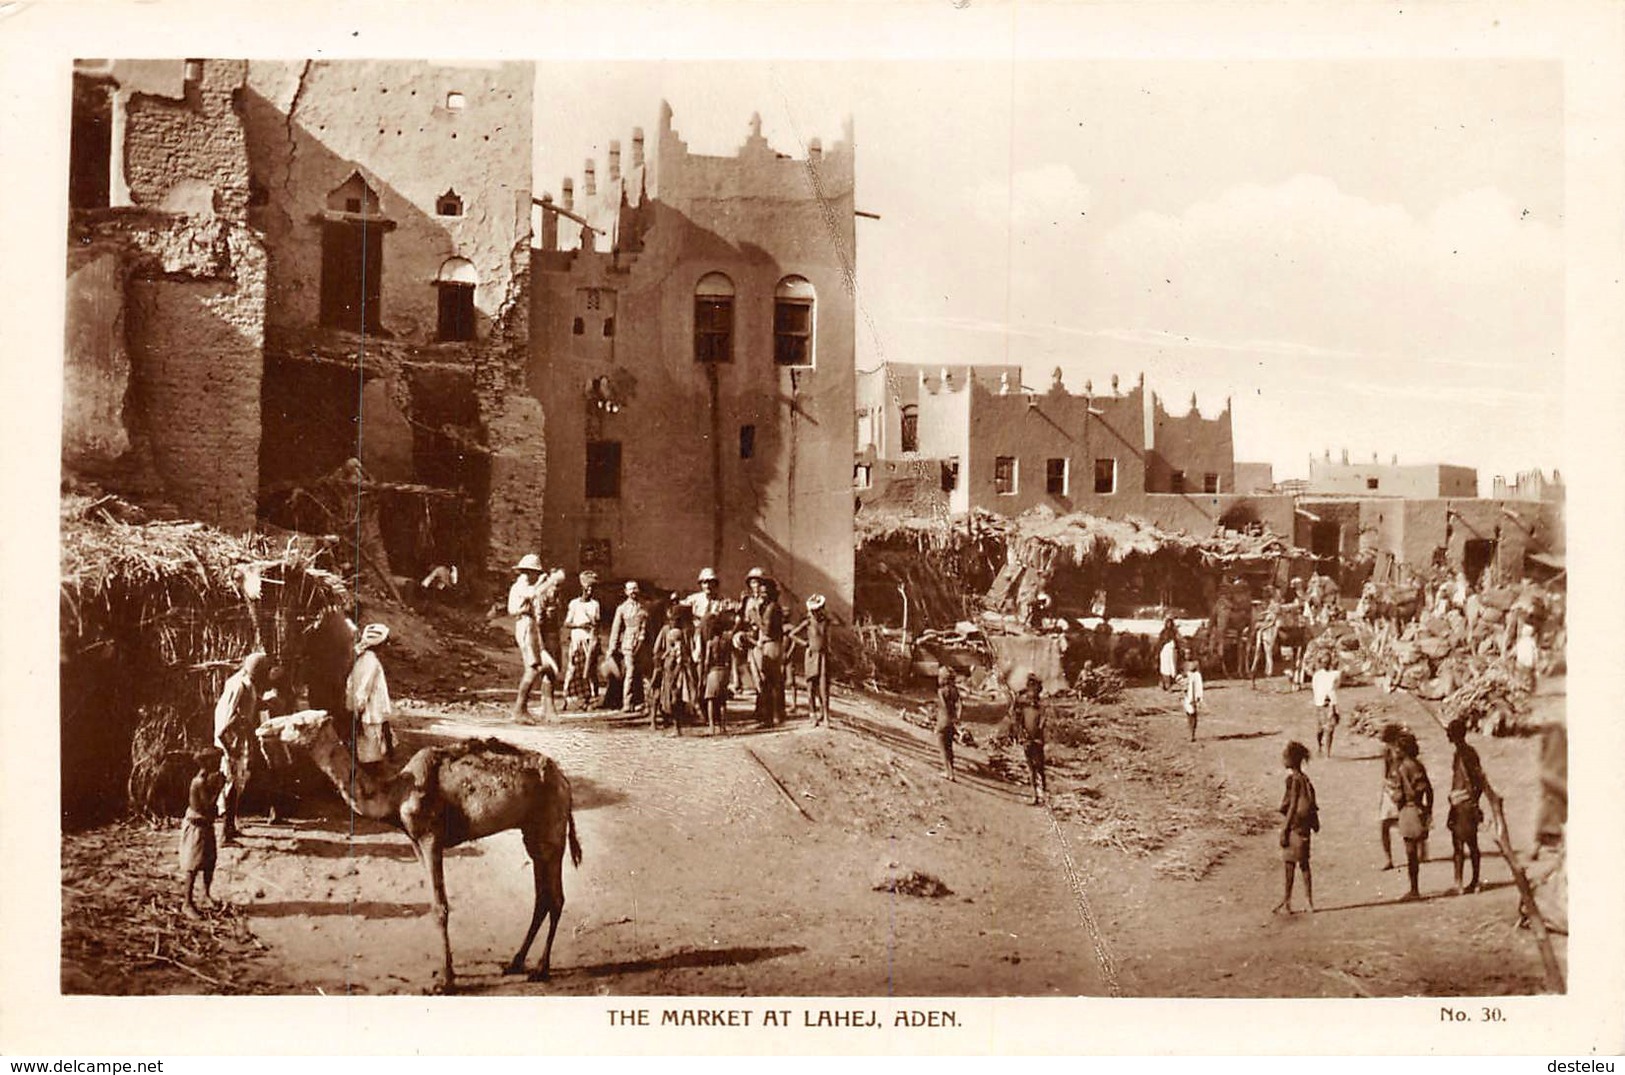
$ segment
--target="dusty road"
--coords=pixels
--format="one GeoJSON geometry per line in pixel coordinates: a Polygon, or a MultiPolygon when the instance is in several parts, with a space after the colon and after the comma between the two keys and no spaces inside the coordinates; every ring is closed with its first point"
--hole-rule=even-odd
{"type": "MultiPolygon", "coordinates": [[[[1027,806],[1023,790],[991,776],[985,749],[961,751],[975,772],[952,784],[941,779],[927,735],[872,700],[843,692],[837,700],[838,726],[672,737],[629,717],[574,714],[547,726],[508,724],[498,704],[407,705],[397,726],[410,742],[493,734],[555,756],[572,780],[584,862],[564,871],[568,902],[553,953],[553,981],[531,982],[498,973],[519,943],[531,908],[530,868],[516,832],[452,851],[446,862],[452,942],[462,989],[475,994],[1026,995],[1325,996],[1541,992],[1541,966],[1530,934],[1513,927],[1517,898],[1499,858],[1485,857],[1485,893],[1449,897],[1448,836],[1440,832],[1423,875],[1424,903],[1400,906],[1404,871],[1382,872],[1375,813],[1380,766],[1374,741],[1345,733],[1335,758],[1311,762],[1324,824],[1315,844],[1316,915],[1274,916],[1281,870],[1273,831],[1237,827],[1234,817],[1183,820],[1163,857],[1122,851],[1095,826],[1027,806]],[[874,890],[876,875],[892,861],[937,876],[952,893],[933,899],[874,890]],[[1200,880],[1166,871],[1167,857],[1190,844],[1229,850],[1200,880]],[[807,815],[772,783],[765,766],[807,815]]],[[[243,847],[223,849],[218,889],[265,950],[254,959],[257,991],[416,994],[431,985],[439,953],[424,879],[403,836],[334,806],[325,815],[278,827],[249,823],[243,847]]],[[[1181,817],[1178,799],[1210,786],[1231,813],[1269,814],[1280,800],[1280,750],[1289,737],[1314,742],[1308,693],[1214,683],[1197,743],[1189,744],[1172,696],[1141,687],[1124,699],[1135,740],[1084,760],[1052,741],[1055,792],[1129,818],[1181,817]]],[[[1528,848],[1535,805],[1534,740],[1479,738],[1488,773],[1508,799],[1518,845],[1528,848]]],[[[1418,732],[1435,784],[1449,785],[1449,751],[1441,733],[1411,698],[1346,690],[1345,707],[1376,700],[1418,732]]],[[[73,991],[99,991],[93,971],[65,966],[73,991]]],[[[173,834],[152,834],[152,855],[172,856],[173,834]]]]}

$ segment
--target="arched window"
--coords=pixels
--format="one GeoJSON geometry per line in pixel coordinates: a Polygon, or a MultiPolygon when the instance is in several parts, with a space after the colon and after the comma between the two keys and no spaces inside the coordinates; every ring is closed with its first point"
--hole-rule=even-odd
{"type": "Polygon", "coordinates": [[[475,336],[475,291],[478,280],[475,268],[466,258],[454,257],[443,263],[437,277],[436,284],[439,294],[438,339],[445,342],[474,340],[475,336]]]}
{"type": "Polygon", "coordinates": [[[695,360],[704,363],[732,362],[732,352],[734,286],[728,277],[720,273],[710,273],[700,279],[695,290],[694,323],[695,360]]]}
{"type": "Polygon", "coordinates": [[[463,216],[463,203],[461,198],[452,188],[436,199],[436,214],[442,216],[463,216]]]}
{"type": "Polygon", "coordinates": [[[812,367],[814,363],[814,314],[815,292],[810,282],[800,276],[789,276],[780,281],[775,291],[774,319],[775,361],[779,366],[800,367],[812,367]]]}

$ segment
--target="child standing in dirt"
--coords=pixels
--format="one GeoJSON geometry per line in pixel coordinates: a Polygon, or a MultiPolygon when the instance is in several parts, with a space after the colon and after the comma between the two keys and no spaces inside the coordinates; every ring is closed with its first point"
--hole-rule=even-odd
{"type": "Polygon", "coordinates": [[[1032,784],[1034,805],[1042,804],[1048,796],[1045,769],[1045,715],[1040,701],[1041,686],[1036,676],[1029,675],[1024,683],[1019,685],[1013,699],[1013,729],[1018,739],[1022,742],[1032,784]]]}
{"type": "Polygon", "coordinates": [[[189,785],[187,809],[181,824],[179,847],[180,868],[186,878],[185,913],[188,917],[202,917],[193,898],[197,875],[202,874],[205,902],[212,905],[214,901],[211,890],[218,854],[214,824],[217,813],[217,800],[225,786],[225,776],[222,770],[223,751],[214,746],[198,751],[194,756],[198,769],[189,785]]]}
{"type": "Polygon", "coordinates": [[[714,735],[719,731],[726,735],[725,713],[729,682],[729,675],[733,661],[733,643],[726,619],[721,613],[706,616],[702,623],[702,644],[701,665],[703,670],[702,701],[709,729],[714,735]]]}
{"type": "Polygon", "coordinates": [[[1419,890],[1419,870],[1431,820],[1434,796],[1427,772],[1419,759],[1419,744],[1414,734],[1407,731],[1400,734],[1397,743],[1401,756],[1397,773],[1400,789],[1398,828],[1405,843],[1409,884],[1409,890],[1402,900],[1417,900],[1421,898],[1419,890]]]}
{"type": "Polygon", "coordinates": [[[1275,912],[1293,913],[1292,900],[1295,871],[1301,869],[1304,882],[1304,892],[1309,912],[1314,911],[1310,862],[1312,834],[1319,830],[1318,808],[1313,785],[1301,768],[1311,757],[1308,748],[1298,741],[1290,741],[1283,751],[1283,763],[1288,771],[1284,796],[1280,809],[1283,819],[1280,841],[1284,866],[1284,888],[1282,901],[1274,908],[1275,912]]]}
{"type": "Polygon", "coordinates": [[[1199,664],[1194,657],[1186,659],[1185,668],[1185,683],[1183,705],[1189,730],[1189,740],[1195,742],[1200,709],[1203,701],[1204,683],[1199,664]]]}
{"type": "Polygon", "coordinates": [[[1476,892],[1480,884],[1480,851],[1478,845],[1478,831],[1481,821],[1480,800],[1486,785],[1480,758],[1475,748],[1465,742],[1466,721],[1457,716],[1448,723],[1446,735],[1454,747],[1452,778],[1447,817],[1447,828],[1451,834],[1454,884],[1457,893],[1463,892],[1462,884],[1464,860],[1471,857],[1471,881],[1465,892],[1476,892]]]}
{"type": "Polygon", "coordinates": [[[1318,749],[1322,755],[1328,757],[1332,754],[1334,737],[1340,718],[1338,707],[1338,688],[1341,682],[1342,672],[1336,655],[1326,651],[1319,659],[1312,675],[1312,697],[1318,713],[1316,737],[1318,749]]]}
{"type": "Polygon", "coordinates": [[[954,742],[962,703],[954,671],[945,665],[938,672],[937,711],[934,729],[943,758],[945,778],[952,783],[956,780],[954,762],[954,742]]]}

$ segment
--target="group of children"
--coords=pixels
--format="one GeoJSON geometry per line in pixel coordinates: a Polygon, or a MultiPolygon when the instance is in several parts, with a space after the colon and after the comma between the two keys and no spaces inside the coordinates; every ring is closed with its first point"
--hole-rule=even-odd
{"type": "MultiPolygon", "coordinates": [[[[1008,724],[1012,737],[1022,745],[1031,783],[1033,805],[1043,804],[1048,794],[1045,770],[1045,713],[1041,700],[1042,686],[1037,676],[1018,669],[1011,674],[1009,681],[1010,694],[1008,724]]],[[[934,732],[942,756],[945,778],[952,783],[956,780],[954,745],[963,702],[954,670],[945,665],[939,669],[934,732]]]]}
{"type": "MultiPolygon", "coordinates": [[[[1397,827],[1404,842],[1408,887],[1402,901],[1420,900],[1419,876],[1433,820],[1435,795],[1414,733],[1395,725],[1385,725],[1380,736],[1384,746],[1384,770],[1378,817],[1386,870],[1395,869],[1391,832],[1397,827]]],[[[1480,800],[1490,790],[1477,750],[1466,741],[1466,722],[1458,716],[1446,725],[1446,735],[1453,748],[1452,772],[1445,826],[1451,835],[1454,892],[1476,892],[1480,886],[1481,855],[1477,836],[1483,817],[1480,800]],[[1464,868],[1470,864],[1470,881],[1463,887],[1464,868]]],[[[1275,911],[1291,913],[1295,871],[1302,871],[1308,909],[1314,911],[1310,862],[1311,836],[1321,827],[1314,786],[1302,768],[1311,756],[1307,746],[1293,740],[1285,746],[1282,760],[1287,772],[1285,793],[1279,811],[1283,818],[1279,839],[1284,863],[1284,894],[1275,911]]]]}

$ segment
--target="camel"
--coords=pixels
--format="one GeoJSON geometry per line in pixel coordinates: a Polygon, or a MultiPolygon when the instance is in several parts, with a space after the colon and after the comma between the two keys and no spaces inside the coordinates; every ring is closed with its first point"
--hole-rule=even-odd
{"type": "Polygon", "coordinates": [[[526,957],[545,913],[551,917],[540,967],[530,975],[532,981],[549,978],[551,949],[565,900],[562,881],[563,856],[567,845],[574,866],[583,858],[574,823],[569,781],[551,758],[492,739],[472,740],[419,750],[397,772],[387,763],[355,763],[325,710],[308,710],[267,720],[257,734],[306,750],[356,814],[402,828],[428,875],[444,959],[440,990],[451,993],[455,981],[447,926],[449,915],[444,886],[443,855],[447,848],[512,829],[520,830],[534,870],[535,899],[532,918],[520,948],[502,973],[524,973],[526,957]]]}

